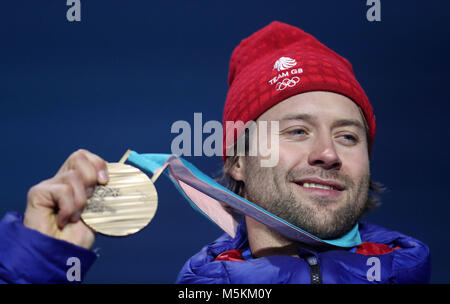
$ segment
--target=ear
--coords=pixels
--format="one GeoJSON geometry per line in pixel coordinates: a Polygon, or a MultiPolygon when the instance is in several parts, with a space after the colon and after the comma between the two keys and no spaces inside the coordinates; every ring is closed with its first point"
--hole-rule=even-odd
{"type": "Polygon", "coordinates": [[[242,157],[238,157],[237,161],[234,163],[230,171],[230,174],[233,179],[237,181],[244,181],[245,173],[245,165],[244,158],[242,157]]]}

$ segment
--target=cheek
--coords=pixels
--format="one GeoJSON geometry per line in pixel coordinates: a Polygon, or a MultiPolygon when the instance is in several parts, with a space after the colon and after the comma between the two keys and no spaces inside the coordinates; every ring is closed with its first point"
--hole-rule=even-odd
{"type": "Polygon", "coordinates": [[[360,180],[370,174],[370,165],[367,153],[362,152],[360,153],[344,153],[341,157],[342,165],[342,169],[348,174],[355,180],[360,180]]]}
{"type": "Polygon", "coordinates": [[[279,166],[288,169],[293,168],[306,161],[307,157],[306,149],[299,147],[299,145],[294,143],[285,143],[281,142],[279,148],[279,166]]]}

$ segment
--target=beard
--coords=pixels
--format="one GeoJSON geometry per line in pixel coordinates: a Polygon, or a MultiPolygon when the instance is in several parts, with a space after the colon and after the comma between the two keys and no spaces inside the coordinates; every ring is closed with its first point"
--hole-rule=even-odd
{"type": "Polygon", "coordinates": [[[247,199],[288,222],[322,239],[334,239],[342,236],[352,229],[361,217],[366,209],[370,179],[370,171],[358,181],[354,181],[349,176],[335,170],[326,170],[317,167],[295,168],[285,173],[280,166],[272,167],[260,167],[258,157],[246,157],[246,164],[245,195],[247,199]],[[344,185],[345,189],[338,198],[329,198],[316,195],[308,195],[293,181],[312,176],[328,180],[334,180],[344,185]]]}

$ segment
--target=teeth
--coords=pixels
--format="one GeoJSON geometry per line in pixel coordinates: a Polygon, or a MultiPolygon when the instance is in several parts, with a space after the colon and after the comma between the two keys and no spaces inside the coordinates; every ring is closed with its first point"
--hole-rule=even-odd
{"type": "Polygon", "coordinates": [[[309,183],[305,183],[304,182],[303,187],[310,188],[319,188],[329,190],[336,190],[332,187],[328,186],[319,184],[309,183]]]}

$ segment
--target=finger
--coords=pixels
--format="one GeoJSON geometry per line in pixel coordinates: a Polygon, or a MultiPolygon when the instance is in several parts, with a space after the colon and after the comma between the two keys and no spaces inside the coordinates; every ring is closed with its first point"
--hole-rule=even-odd
{"type": "Polygon", "coordinates": [[[79,162],[82,162],[87,159],[94,169],[96,174],[96,183],[106,184],[108,180],[107,168],[106,163],[103,159],[96,155],[88,151],[83,149],[79,149],[79,150],[71,154],[70,156],[62,166],[58,172],[58,173],[71,170],[71,169],[75,169],[79,162]]]}
{"type": "Polygon", "coordinates": [[[80,154],[74,162],[73,165],[73,170],[75,170],[80,176],[84,186],[87,188],[91,188],[92,192],[97,183],[98,183],[98,175],[95,167],[94,166],[84,154],[80,154]]]}
{"type": "Polygon", "coordinates": [[[72,187],[74,196],[74,212],[69,221],[74,223],[78,221],[85,206],[87,202],[87,197],[93,194],[93,187],[90,193],[86,192],[92,188],[86,188],[81,177],[79,172],[76,170],[71,170],[61,174],[58,178],[60,180],[64,183],[72,187]]]}
{"type": "Polygon", "coordinates": [[[85,187],[88,188],[93,188],[90,190],[93,190],[98,180],[97,172],[95,167],[86,156],[85,153],[75,153],[70,156],[70,160],[68,162],[67,166],[65,167],[63,172],[59,172],[55,177],[66,172],[72,171],[74,170],[78,172],[85,187]]]}
{"type": "Polygon", "coordinates": [[[102,184],[106,184],[108,181],[108,179],[107,162],[97,155],[86,150],[84,154],[90,162],[95,168],[97,173],[98,183],[102,184]]]}
{"type": "Polygon", "coordinates": [[[75,211],[74,196],[74,191],[70,184],[49,184],[46,185],[47,189],[51,196],[52,200],[55,204],[57,214],[56,215],[56,219],[58,228],[63,229],[73,215],[75,211]]]}

